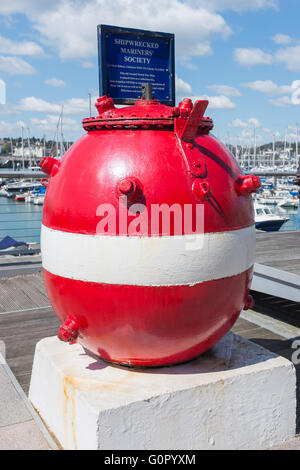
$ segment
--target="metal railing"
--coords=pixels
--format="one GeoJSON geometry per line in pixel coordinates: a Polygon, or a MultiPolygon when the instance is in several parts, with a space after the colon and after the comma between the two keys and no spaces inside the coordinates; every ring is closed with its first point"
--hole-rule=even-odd
{"type": "MultiPolygon", "coordinates": [[[[0,243],[7,235],[18,242],[24,242],[23,244],[7,249],[1,249],[1,242],[0,245],[0,257],[14,255],[35,254],[40,252],[40,236],[42,213],[42,205],[37,205],[32,202],[15,201],[14,198],[2,196],[0,199],[0,243]]],[[[45,177],[44,173],[40,171],[34,171],[23,169],[18,171],[14,171],[10,169],[0,169],[0,177],[2,180],[9,179],[13,181],[23,179],[30,181],[31,180],[41,179],[45,177]]],[[[24,188],[23,193],[28,192],[24,188]]]]}
{"type": "Polygon", "coordinates": [[[0,257],[12,255],[36,254],[40,252],[40,236],[42,213],[43,209],[41,205],[37,205],[27,202],[18,202],[4,197],[0,197],[0,257]],[[6,236],[11,237],[19,243],[24,242],[22,245],[17,246],[7,249],[1,249],[1,242],[6,236]]]}
{"type": "Polygon", "coordinates": [[[7,169],[8,170],[1,170],[0,173],[0,178],[5,178],[20,179],[24,178],[35,179],[40,179],[46,176],[45,175],[44,173],[40,171],[31,171],[25,170],[15,171],[7,169]]]}

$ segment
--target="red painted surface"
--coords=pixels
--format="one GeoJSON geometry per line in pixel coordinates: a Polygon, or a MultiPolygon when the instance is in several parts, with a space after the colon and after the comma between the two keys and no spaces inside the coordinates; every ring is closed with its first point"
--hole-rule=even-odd
{"type": "Polygon", "coordinates": [[[254,193],[260,188],[261,184],[258,176],[254,175],[250,175],[242,176],[240,175],[236,181],[237,191],[239,194],[247,196],[248,195],[252,193],[254,193]]]}
{"type": "Polygon", "coordinates": [[[40,162],[40,167],[43,172],[49,175],[52,174],[54,170],[59,168],[60,164],[60,161],[52,157],[44,157],[46,158],[42,158],[40,162]]]}
{"type": "Polygon", "coordinates": [[[62,324],[59,330],[58,334],[58,338],[63,341],[68,342],[74,342],[77,338],[79,334],[79,331],[80,325],[72,316],[68,316],[67,320],[62,324]]]}
{"type": "MultiPolygon", "coordinates": [[[[204,206],[204,232],[222,232],[251,227],[254,223],[251,194],[255,189],[255,180],[243,178],[240,167],[226,147],[208,132],[213,128],[212,119],[203,116],[207,101],[196,102],[194,106],[188,98],[175,108],[167,107],[154,100],[138,102],[135,106],[116,109],[110,98],[102,97],[97,101],[98,117],[85,119],[83,124],[88,133],[76,142],[63,157],[58,166],[51,160],[43,161],[42,167],[50,176],[43,210],[43,224],[50,228],[66,232],[94,234],[101,219],[97,210],[100,204],[111,204],[119,214],[119,204],[123,204],[128,216],[127,228],[135,215],[130,212],[132,203],[143,203],[149,211],[153,204],[179,204],[182,210],[187,203],[194,208],[200,201],[204,206]]],[[[78,333],[80,342],[90,350],[107,360],[134,365],[161,365],[185,361],[194,357],[212,346],[230,329],[247,301],[252,269],[235,276],[190,286],[146,287],[137,286],[99,284],[74,280],[57,276],[45,271],[45,282],[50,299],[57,314],[64,324],[60,332],[62,339],[71,341],[78,333]]],[[[170,233],[164,233],[160,226],[152,233],[150,219],[146,231],[140,231],[137,236],[176,235],[172,219],[170,233]]],[[[117,233],[105,232],[109,235],[125,235],[117,224],[117,233]]]]}
{"type": "Polygon", "coordinates": [[[134,365],[161,365],[186,361],[208,349],[227,333],[234,323],[247,300],[248,291],[252,276],[252,268],[240,275],[219,280],[206,282],[192,286],[173,286],[153,287],[99,284],[69,279],[54,275],[44,270],[44,277],[50,300],[59,318],[63,323],[70,315],[80,326],[79,342],[92,352],[107,360],[134,365]]]}
{"type": "Polygon", "coordinates": [[[25,202],[25,196],[20,195],[16,195],[15,197],[15,201],[21,202],[25,202]]]}
{"type": "MultiPolygon", "coordinates": [[[[90,131],[73,145],[63,157],[60,167],[51,178],[44,204],[43,224],[51,228],[71,232],[94,234],[100,218],[96,215],[99,204],[108,203],[113,204],[118,213],[119,198],[114,197],[121,179],[132,178],[138,180],[143,188],[143,200],[149,208],[153,204],[180,204],[182,208],[186,204],[198,204],[199,200],[192,190],[196,177],[209,184],[211,189],[211,197],[203,201],[205,208],[205,232],[217,232],[242,228],[254,224],[251,198],[238,195],[236,182],[241,173],[241,169],[227,148],[213,136],[202,133],[201,128],[192,143],[180,140],[174,131],[174,127],[180,127],[176,120],[182,120],[186,126],[186,119],[172,118],[173,126],[149,129],[106,129],[90,131]]],[[[123,113],[125,122],[129,121],[123,108],[115,110],[123,113]]],[[[141,109],[147,115],[147,106],[135,106],[141,109]]],[[[168,106],[157,105],[161,108],[167,108],[169,115],[173,114],[168,106]]],[[[140,121],[132,118],[132,125],[138,126],[140,121]]],[[[128,224],[133,220],[129,211],[128,224]]],[[[154,122],[162,122],[158,117],[154,122]]],[[[114,123],[123,122],[121,118],[114,123]]]]}

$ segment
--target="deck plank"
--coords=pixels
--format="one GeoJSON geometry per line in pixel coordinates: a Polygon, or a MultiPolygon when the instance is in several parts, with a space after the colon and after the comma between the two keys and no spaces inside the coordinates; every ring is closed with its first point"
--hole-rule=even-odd
{"type": "Polygon", "coordinates": [[[295,231],[287,232],[281,231],[283,232],[261,233],[257,233],[256,238],[256,262],[262,264],[286,271],[287,271],[300,275],[300,231],[295,231]]]}

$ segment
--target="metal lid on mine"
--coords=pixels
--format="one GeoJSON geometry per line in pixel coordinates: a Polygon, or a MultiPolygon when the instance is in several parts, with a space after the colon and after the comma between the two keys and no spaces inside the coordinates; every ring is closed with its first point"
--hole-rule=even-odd
{"type": "MultiPolygon", "coordinates": [[[[157,129],[169,127],[174,128],[174,119],[187,119],[194,108],[191,100],[186,98],[177,107],[173,107],[162,104],[158,100],[141,98],[133,105],[120,108],[116,108],[114,104],[113,99],[106,96],[103,96],[97,99],[95,106],[98,111],[98,116],[86,118],[82,120],[83,128],[87,131],[114,129],[124,129],[128,128],[137,129],[157,129]]],[[[199,121],[198,127],[201,132],[208,133],[213,127],[213,123],[211,119],[207,117],[202,117],[199,121]]]]}

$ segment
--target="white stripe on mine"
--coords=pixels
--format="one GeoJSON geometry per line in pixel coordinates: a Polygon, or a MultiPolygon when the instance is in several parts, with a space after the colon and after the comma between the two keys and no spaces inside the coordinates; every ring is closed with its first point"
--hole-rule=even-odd
{"type": "Polygon", "coordinates": [[[242,273],[253,265],[255,254],[255,230],[254,226],[238,230],[216,233],[208,233],[193,235],[154,237],[137,237],[92,235],[71,233],[55,230],[42,226],[41,238],[42,256],[43,267],[51,273],[67,278],[91,282],[113,284],[151,286],[191,285],[207,281],[229,277],[242,273]]]}

